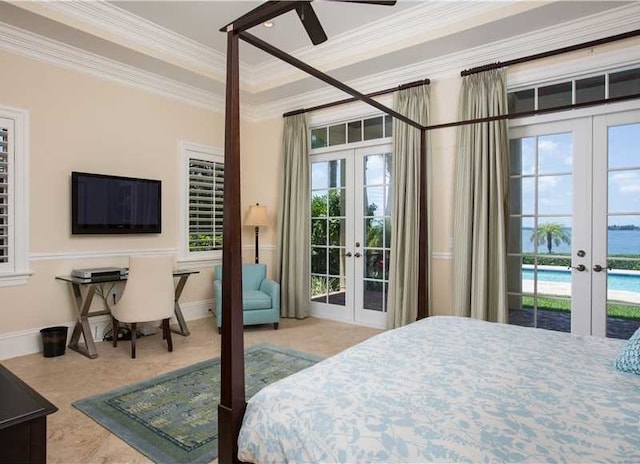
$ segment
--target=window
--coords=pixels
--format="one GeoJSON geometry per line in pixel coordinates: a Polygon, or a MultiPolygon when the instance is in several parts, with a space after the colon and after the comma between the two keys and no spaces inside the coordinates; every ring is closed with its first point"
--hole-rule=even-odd
{"type": "Polygon", "coordinates": [[[508,99],[509,113],[516,113],[557,107],[566,105],[584,103],[609,98],[623,97],[640,93],[640,68],[612,72],[607,72],[593,76],[547,85],[542,85],[531,88],[508,92],[508,99]]]}
{"type": "Polygon", "coordinates": [[[221,150],[187,143],[183,143],[184,195],[182,220],[184,235],[182,254],[185,259],[220,259],[222,251],[223,225],[224,173],[223,156],[221,150]]]}
{"type": "Polygon", "coordinates": [[[0,108],[0,286],[25,284],[29,274],[28,269],[28,211],[27,178],[28,156],[27,133],[28,115],[27,111],[4,108],[0,108]]]}
{"type": "Polygon", "coordinates": [[[329,126],[325,125],[311,129],[311,148],[314,149],[354,143],[388,137],[392,137],[392,118],[387,115],[380,115],[364,119],[354,120],[329,126]]]}

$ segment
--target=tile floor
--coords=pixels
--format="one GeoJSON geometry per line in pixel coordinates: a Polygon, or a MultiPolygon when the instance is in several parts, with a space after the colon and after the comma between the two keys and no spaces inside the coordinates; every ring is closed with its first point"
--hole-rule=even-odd
{"type": "MultiPolygon", "coordinates": [[[[114,349],[110,342],[97,343],[99,357],[92,360],[67,349],[64,355],[52,358],[44,358],[39,353],[1,361],[4,365],[60,409],[48,418],[48,463],[146,463],[150,461],[144,456],[73,407],[71,403],[76,400],[154,376],[207,359],[218,356],[220,352],[220,340],[213,317],[188,322],[192,335],[186,338],[173,333],[174,349],[173,353],[168,353],[160,333],[139,339],[137,346],[137,360],[130,359],[130,346],[128,342],[119,342],[118,347],[114,349]]],[[[333,355],[380,332],[374,329],[312,318],[302,320],[282,319],[278,331],[273,330],[271,325],[249,327],[245,329],[245,347],[260,343],[268,343],[324,356],[333,355]]]]}

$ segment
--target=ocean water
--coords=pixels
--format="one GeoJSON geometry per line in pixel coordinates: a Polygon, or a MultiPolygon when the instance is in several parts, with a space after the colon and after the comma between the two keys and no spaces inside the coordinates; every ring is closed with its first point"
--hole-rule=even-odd
{"type": "MultiPolygon", "coordinates": [[[[640,230],[608,230],[608,255],[625,254],[635,254],[640,255],[640,230]]],[[[522,242],[523,248],[522,253],[533,253],[533,242],[529,240],[533,229],[523,228],[522,233],[522,242]]],[[[553,253],[571,253],[570,245],[562,243],[558,246],[553,245],[553,253]]],[[[547,253],[546,242],[538,247],[538,251],[541,255],[547,253]]]]}

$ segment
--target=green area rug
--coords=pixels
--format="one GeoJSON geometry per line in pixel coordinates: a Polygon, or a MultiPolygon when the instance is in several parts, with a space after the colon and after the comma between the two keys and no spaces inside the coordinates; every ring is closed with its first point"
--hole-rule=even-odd
{"type": "MultiPolygon", "coordinates": [[[[220,358],[215,358],[138,383],[74,402],[74,406],[155,462],[172,463],[208,463],[217,456],[218,433],[217,410],[220,394],[220,358]]],[[[266,345],[258,345],[245,350],[246,395],[247,400],[265,386],[317,363],[321,358],[289,349],[266,345]]]]}

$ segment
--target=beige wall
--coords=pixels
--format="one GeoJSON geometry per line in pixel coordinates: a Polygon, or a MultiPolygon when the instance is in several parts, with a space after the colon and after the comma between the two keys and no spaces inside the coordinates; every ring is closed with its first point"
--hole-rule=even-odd
{"type": "MultiPolygon", "coordinates": [[[[279,117],[273,119],[250,123],[243,123],[241,129],[242,181],[242,206],[244,215],[248,209],[249,205],[257,203],[266,206],[270,224],[266,227],[261,227],[259,233],[260,255],[260,262],[267,264],[269,277],[274,277],[274,260],[277,243],[277,220],[279,187],[281,179],[281,155],[283,124],[283,118],[279,117]]],[[[243,231],[243,258],[245,262],[254,262],[255,228],[245,227],[243,231]]]]}
{"type": "MultiPolygon", "coordinates": [[[[178,250],[178,217],[179,211],[178,142],[182,140],[219,147],[223,147],[224,123],[222,115],[91,76],[6,53],[0,53],[2,68],[0,75],[0,105],[27,109],[30,114],[30,144],[29,205],[31,269],[34,273],[26,286],[0,287],[0,300],[3,311],[0,334],[21,331],[70,322],[75,318],[69,289],[63,283],[54,281],[54,275],[69,273],[72,268],[126,264],[126,257],[91,258],[91,254],[115,254],[119,251],[134,250],[178,250]],[[161,234],[129,236],[70,236],[70,172],[74,170],[161,179],[163,192],[163,230],[161,234]],[[63,256],[79,253],[90,257],[69,259],[63,256]]],[[[182,296],[185,303],[212,299],[211,273],[203,269],[201,273],[191,278],[182,296]]]]}
{"type": "MultiPolygon", "coordinates": [[[[433,313],[437,315],[452,315],[451,292],[452,287],[451,278],[452,267],[451,250],[452,228],[452,190],[456,132],[454,128],[448,128],[429,131],[430,145],[432,212],[431,222],[432,226],[432,293],[431,297],[433,313]]],[[[457,105],[461,79],[457,77],[431,83],[430,88],[430,124],[437,124],[455,121],[457,117],[457,105]]]]}

